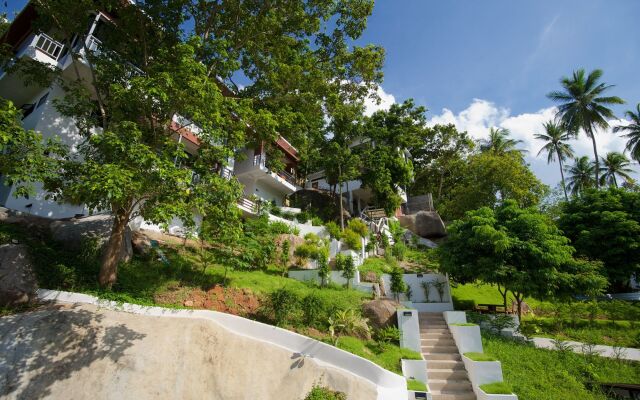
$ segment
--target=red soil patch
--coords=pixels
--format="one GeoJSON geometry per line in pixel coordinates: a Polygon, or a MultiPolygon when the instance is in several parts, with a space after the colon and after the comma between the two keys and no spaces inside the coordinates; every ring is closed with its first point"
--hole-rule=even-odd
{"type": "Polygon", "coordinates": [[[208,309],[243,316],[247,316],[256,314],[260,306],[260,302],[258,296],[248,289],[227,288],[219,285],[216,285],[206,291],[198,288],[187,287],[175,288],[176,290],[169,291],[155,297],[155,302],[162,303],[179,304],[190,308],[199,309],[208,309]]]}

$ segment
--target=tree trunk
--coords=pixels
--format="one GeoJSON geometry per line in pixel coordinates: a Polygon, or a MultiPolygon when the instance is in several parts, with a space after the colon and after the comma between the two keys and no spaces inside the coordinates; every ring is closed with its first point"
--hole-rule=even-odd
{"type": "Polygon", "coordinates": [[[101,287],[111,289],[112,285],[116,282],[117,276],[117,269],[122,248],[122,246],[129,217],[128,213],[119,211],[115,215],[112,230],[105,250],[102,256],[99,277],[99,283],[101,287]]]}
{"type": "Polygon", "coordinates": [[[597,149],[596,140],[593,131],[591,127],[589,127],[588,130],[589,135],[591,138],[594,152],[595,160],[595,185],[596,189],[599,189],[600,185],[599,178],[599,161],[597,149]]]}
{"type": "Polygon", "coordinates": [[[504,289],[504,293],[499,283],[497,286],[498,290],[502,297],[503,301],[503,305],[506,312],[507,306],[507,299],[508,289],[506,288],[504,289]]]}
{"type": "Polygon", "coordinates": [[[339,195],[340,215],[341,229],[344,230],[344,212],[343,208],[342,189],[342,185],[341,178],[342,180],[341,171],[341,165],[338,166],[339,172],[338,182],[339,188],[339,195]]]}
{"type": "Polygon", "coordinates": [[[564,192],[565,200],[568,201],[568,197],[566,187],[563,169],[562,160],[559,152],[557,152],[560,168],[561,177],[561,181],[562,187],[564,192]]]}
{"type": "Polygon", "coordinates": [[[515,298],[517,303],[517,309],[518,319],[521,324],[522,321],[521,317],[522,313],[522,303],[524,299],[524,296],[521,294],[513,292],[515,298]]]}

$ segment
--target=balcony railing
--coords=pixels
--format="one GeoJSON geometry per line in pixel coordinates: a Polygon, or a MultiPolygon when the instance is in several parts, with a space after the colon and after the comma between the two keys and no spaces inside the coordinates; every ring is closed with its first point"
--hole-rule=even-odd
{"type": "Polygon", "coordinates": [[[92,35],[88,35],[86,42],[86,46],[88,50],[95,52],[99,52],[100,47],[102,43],[99,39],[92,35]]]}
{"type": "Polygon", "coordinates": [[[61,54],[64,47],[61,43],[53,39],[45,34],[43,33],[38,36],[35,46],[36,48],[50,57],[57,61],[61,54]]]}
{"type": "Polygon", "coordinates": [[[238,206],[241,206],[240,207],[248,210],[252,213],[257,213],[257,207],[256,203],[249,199],[243,196],[238,201],[238,206]]]}
{"type": "Polygon", "coordinates": [[[277,173],[278,175],[279,176],[284,179],[288,182],[295,186],[299,185],[298,184],[298,180],[292,175],[285,171],[281,171],[277,173]]]}

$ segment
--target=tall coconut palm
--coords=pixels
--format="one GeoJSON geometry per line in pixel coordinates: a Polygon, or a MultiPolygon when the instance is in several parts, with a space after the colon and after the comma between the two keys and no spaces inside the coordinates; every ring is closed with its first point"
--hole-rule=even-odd
{"type": "Polygon", "coordinates": [[[593,175],[594,173],[593,169],[595,168],[594,163],[590,161],[588,157],[584,156],[576,159],[572,166],[566,167],[566,171],[568,175],[567,183],[567,187],[570,191],[572,195],[576,196],[582,193],[584,190],[595,186],[593,175]]]}
{"type": "Polygon", "coordinates": [[[586,76],[584,68],[574,71],[572,77],[564,77],[560,80],[563,91],[553,91],[546,96],[552,100],[561,103],[558,107],[558,116],[567,130],[576,136],[581,128],[592,141],[595,160],[595,183],[597,188],[599,183],[599,161],[595,136],[595,132],[597,128],[605,129],[609,127],[607,120],[615,118],[613,111],[605,106],[616,104],[623,104],[624,102],[621,98],[614,96],[602,96],[607,91],[614,86],[599,82],[603,74],[603,70],[595,69],[586,76]]]}
{"type": "Polygon", "coordinates": [[[609,152],[602,159],[601,174],[602,172],[601,181],[602,185],[606,184],[610,186],[618,187],[618,183],[617,176],[628,182],[632,181],[630,174],[634,171],[629,168],[630,162],[628,158],[624,154],[617,152],[609,152]]]}
{"type": "Polygon", "coordinates": [[[630,111],[626,111],[625,114],[631,121],[630,125],[622,126],[617,126],[614,128],[614,132],[627,132],[621,136],[628,138],[626,146],[626,150],[630,152],[632,160],[633,159],[640,162],[640,103],[638,103],[636,107],[636,112],[630,111]]]}
{"type": "Polygon", "coordinates": [[[515,148],[523,141],[510,138],[510,132],[508,129],[491,127],[489,133],[489,137],[480,141],[480,150],[483,152],[490,152],[499,155],[510,153],[517,153],[521,154],[525,152],[525,150],[515,148]]]}
{"type": "Polygon", "coordinates": [[[538,156],[545,151],[547,155],[547,161],[549,164],[557,159],[559,163],[561,178],[561,182],[565,197],[568,202],[567,188],[566,188],[563,167],[563,162],[570,158],[573,158],[574,154],[572,148],[567,142],[571,138],[571,134],[564,129],[561,125],[553,121],[548,121],[542,125],[545,130],[545,134],[536,134],[535,138],[545,142],[544,146],[539,150],[538,156]]]}

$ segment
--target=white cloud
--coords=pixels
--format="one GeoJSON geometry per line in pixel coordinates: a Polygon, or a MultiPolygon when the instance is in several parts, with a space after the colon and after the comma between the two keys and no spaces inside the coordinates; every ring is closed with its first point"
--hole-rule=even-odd
{"type": "MultiPolygon", "coordinates": [[[[479,139],[486,138],[490,127],[500,127],[509,129],[513,137],[523,141],[520,147],[528,151],[526,158],[533,170],[543,182],[553,186],[559,182],[560,176],[557,164],[547,165],[545,156],[535,157],[543,144],[534,138],[535,133],[544,133],[542,124],[554,118],[557,110],[555,107],[544,108],[533,113],[527,113],[512,115],[509,109],[498,106],[490,101],[475,98],[466,109],[457,114],[446,108],[439,114],[429,119],[428,125],[443,124],[453,124],[460,130],[466,130],[472,138],[479,139]]],[[[599,156],[602,156],[608,152],[613,151],[623,152],[626,142],[624,138],[612,133],[612,127],[605,131],[597,131],[596,136],[599,156]]],[[[593,159],[592,141],[582,134],[578,139],[571,141],[576,156],[586,155],[593,159]]],[[[609,122],[611,126],[626,124],[625,120],[614,120],[609,122]]]]}
{"type": "Polygon", "coordinates": [[[377,95],[380,99],[379,103],[374,99],[368,97],[365,101],[365,115],[370,116],[375,112],[381,110],[387,110],[390,106],[396,102],[394,95],[386,92],[384,90],[380,85],[377,90],[377,95]]]}

